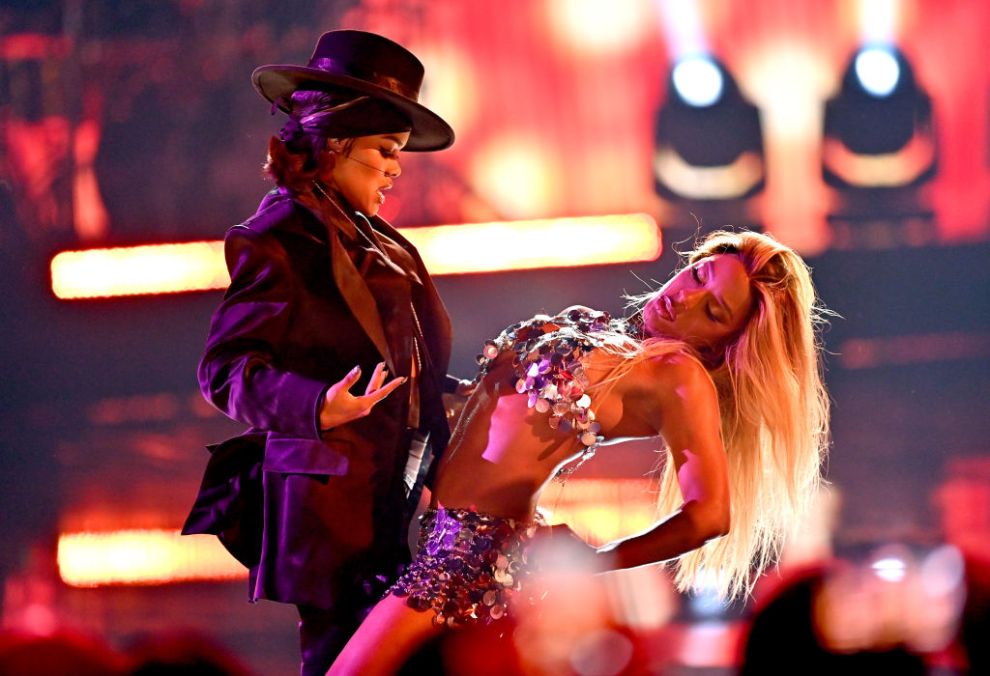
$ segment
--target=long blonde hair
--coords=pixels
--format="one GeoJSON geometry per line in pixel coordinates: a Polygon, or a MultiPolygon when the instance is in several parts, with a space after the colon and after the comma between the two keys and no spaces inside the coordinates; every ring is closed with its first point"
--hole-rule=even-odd
{"type": "MultiPolygon", "coordinates": [[[[821,481],[821,470],[829,442],[829,400],[822,379],[819,330],[828,312],[819,304],[807,265],[795,252],[764,233],[719,231],[710,234],[685,256],[689,263],[716,254],[737,254],[747,271],[754,300],[750,318],[736,340],[727,345],[722,354],[703,358],[719,394],[722,437],[727,456],[730,483],[731,523],[729,533],[676,560],[674,581],[682,592],[701,583],[712,584],[722,596],[734,597],[751,590],[756,575],[777,559],[783,538],[804,516],[821,481]]],[[[659,502],[661,513],[671,513],[683,502],[673,464],[667,461],[661,474],[659,502]]],[[[643,341],[632,361],[688,347],[664,339],[643,341]]],[[[627,346],[617,349],[629,356],[627,346]]]]}

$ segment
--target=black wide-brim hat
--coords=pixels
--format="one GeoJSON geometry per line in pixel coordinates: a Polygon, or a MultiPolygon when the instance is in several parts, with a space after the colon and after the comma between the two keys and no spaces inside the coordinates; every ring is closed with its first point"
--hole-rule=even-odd
{"type": "MultiPolygon", "coordinates": [[[[410,137],[404,149],[408,151],[422,151],[443,150],[454,142],[454,131],[441,117],[418,102],[425,69],[417,57],[400,45],[380,35],[359,30],[336,30],[322,34],[307,65],[266,65],[253,70],[252,82],[260,94],[286,112],[290,112],[290,96],[296,90],[320,90],[344,88],[386,103],[400,111],[410,122],[410,137]]],[[[381,133],[397,130],[389,129],[381,133]]]]}

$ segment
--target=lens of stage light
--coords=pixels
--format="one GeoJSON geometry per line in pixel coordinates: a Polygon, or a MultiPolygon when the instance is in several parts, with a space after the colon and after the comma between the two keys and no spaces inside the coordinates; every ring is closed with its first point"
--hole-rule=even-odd
{"type": "Polygon", "coordinates": [[[890,95],[896,87],[900,77],[900,68],[894,55],[889,49],[882,47],[871,47],[863,50],[856,56],[854,68],[859,81],[867,92],[877,97],[884,97],[890,95]]]}
{"type": "Polygon", "coordinates": [[[905,577],[907,568],[906,562],[902,559],[892,556],[876,560],[871,565],[872,570],[877,577],[888,582],[899,582],[905,577]]]}
{"type": "Polygon", "coordinates": [[[679,96],[690,105],[698,107],[704,107],[712,105],[718,101],[721,96],[724,84],[722,75],[718,68],[712,60],[703,56],[692,56],[684,59],[677,63],[673,70],[673,80],[674,86],[679,96]]]}

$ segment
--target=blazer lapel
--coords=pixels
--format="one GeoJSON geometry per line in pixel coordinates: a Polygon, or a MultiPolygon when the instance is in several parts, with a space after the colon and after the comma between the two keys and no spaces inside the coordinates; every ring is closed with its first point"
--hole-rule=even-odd
{"type": "Polygon", "coordinates": [[[424,290],[422,307],[417,307],[419,319],[424,325],[424,332],[431,354],[432,361],[439,371],[438,377],[444,378],[450,357],[452,330],[448,314],[436,288],[432,281],[416,248],[394,228],[383,219],[376,217],[372,220],[375,227],[405,248],[414,259],[424,290]]]}
{"type": "Polygon", "coordinates": [[[357,235],[356,227],[338,205],[327,200],[307,199],[309,195],[296,199],[321,219],[327,228],[328,233],[333,279],[348,307],[365,332],[385,361],[391,373],[397,372],[389,349],[376,300],[345,249],[341,240],[341,233],[353,240],[357,235]]]}

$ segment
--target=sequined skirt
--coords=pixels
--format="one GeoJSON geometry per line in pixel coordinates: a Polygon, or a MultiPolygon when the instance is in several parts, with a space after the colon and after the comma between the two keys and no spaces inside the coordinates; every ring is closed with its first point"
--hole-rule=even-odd
{"type": "Polygon", "coordinates": [[[510,605],[521,601],[522,583],[528,572],[527,547],[539,524],[535,521],[527,523],[463,509],[429,509],[421,518],[418,553],[405,574],[387,592],[405,598],[409,606],[419,611],[433,611],[435,623],[456,626],[472,624],[489,624],[505,616],[509,611],[510,605]]]}

